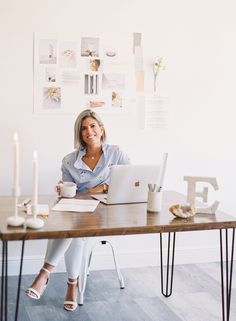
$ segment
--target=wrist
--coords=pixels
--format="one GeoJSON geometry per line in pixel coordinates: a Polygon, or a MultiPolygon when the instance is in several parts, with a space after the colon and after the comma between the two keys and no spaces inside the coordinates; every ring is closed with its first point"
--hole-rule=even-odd
{"type": "Polygon", "coordinates": [[[108,185],[104,184],[102,185],[103,187],[103,193],[107,193],[108,191],[108,185]]]}

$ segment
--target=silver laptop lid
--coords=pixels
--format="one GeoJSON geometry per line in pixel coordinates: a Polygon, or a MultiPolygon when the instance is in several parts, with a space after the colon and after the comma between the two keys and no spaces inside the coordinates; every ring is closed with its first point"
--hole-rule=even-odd
{"type": "Polygon", "coordinates": [[[160,170],[160,165],[115,165],[111,167],[111,172],[109,188],[107,196],[107,204],[131,203],[142,202],[147,202],[148,184],[157,184],[159,176],[160,170]]]}

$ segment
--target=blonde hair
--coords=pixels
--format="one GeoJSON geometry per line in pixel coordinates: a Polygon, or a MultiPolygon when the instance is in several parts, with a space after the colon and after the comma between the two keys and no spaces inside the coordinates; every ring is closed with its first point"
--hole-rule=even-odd
{"type": "Polygon", "coordinates": [[[75,122],[74,127],[74,148],[77,149],[81,148],[86,148],[86,143],[83,141],[81,127],[82,129],[82,123],[86,118],[90,117],[92,118],[98,123],[99,127],[103,129],[103,133],[101,137],[101,142],[105,142],[106,138],[106,134],[105,130],[104,125],[100,117],[100,116],[93,111],[89,109],[86,109],[79,114],[75,122]]]}

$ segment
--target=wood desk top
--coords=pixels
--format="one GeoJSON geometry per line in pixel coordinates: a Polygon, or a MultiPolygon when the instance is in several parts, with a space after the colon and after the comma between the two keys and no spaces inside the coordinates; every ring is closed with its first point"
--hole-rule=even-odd
{"type": "MultiPolygon", "coordinates": [[[[44,228],[36,230],[23,227],[8,227],[6,223],[7,217],[12,215],[13,209],[13,198],[9,197],[0,197],[0,225],[1,239],[6,240],[40,239],[101,236],[140,234],[168,232],[174,232],[200,230],[206,230],[236,227],[236,218],[219,211],[214,214],[197,214],[193,217],[186,219],[177,218],[170,213],[168,209],[173,204],[185,202],[185,197],[180,193],[167,191],[169,192],[163,192],[163,205],[161,213],[151,213],[147,212],[147,203],[135,204],[107,205],[99,204],[96,210],[92,213],[59,212],[51,211],[47,219],[46,217],[44,228]]],[[[56,196],[41,196],[39,199],[40,204],[48,204],[51,209],[57,200],[56,196]]],[[[20,215],[26,216],[27,215],[20,211],[20,215]]],[[[20,201],[25,198],[21,197],[20,201]]]]}

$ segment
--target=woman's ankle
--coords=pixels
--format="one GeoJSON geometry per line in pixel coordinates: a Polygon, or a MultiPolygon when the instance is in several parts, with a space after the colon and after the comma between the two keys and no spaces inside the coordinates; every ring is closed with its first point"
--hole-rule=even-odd
{"type": "Polygon", "coordinates": [[[78,278],[68,277],[67,279],[67,283],[68,287],[69,285],[73,286],[76,285],[77,287],[78,282],[78,278]]]}
{"type": "Polygon", "coordinates": [[[53,270],[53,269],[56,267],[52,265],[46,262],[45,262],[42,268],[40,269],[43,270],[46,272],[47,270],[49,273],[50,274],[53,270]]]}

